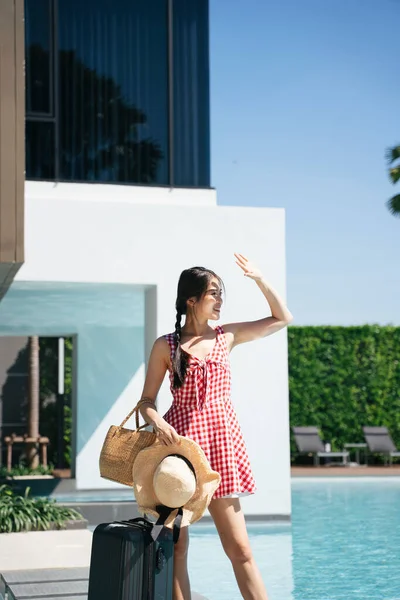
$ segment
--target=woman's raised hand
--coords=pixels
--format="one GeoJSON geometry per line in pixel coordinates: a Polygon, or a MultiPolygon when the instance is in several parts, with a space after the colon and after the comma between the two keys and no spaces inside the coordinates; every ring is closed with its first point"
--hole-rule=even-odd
{"type": "Polygon", "coordinates": [[[249,259],[238,253],[234,254],[236,260],[236,264],[244,271],[244,275],[256,281],[262,279],[262,274],[259,268],[248,260],[249,259]]]}

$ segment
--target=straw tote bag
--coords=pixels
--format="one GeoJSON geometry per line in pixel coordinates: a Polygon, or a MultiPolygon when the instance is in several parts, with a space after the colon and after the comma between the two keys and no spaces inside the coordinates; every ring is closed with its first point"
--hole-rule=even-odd
{"type": "Polygon", "coordinates": [[[149,425],[145,424],[139,427],[139,407],[149,400],[141,400],[134,408],[123,421],[120,426],[111,425],[109,429],[104,442],[100,455],[99,464],[101,477],[129,486],[133,486],[132,467],[137,455],[141,450],[153,444],[156,439],[156,433],[149,431],[141,431],[149,425]],[[135,412],[136,430],[131,430],[123,427],[133,414],[135,412]]]}

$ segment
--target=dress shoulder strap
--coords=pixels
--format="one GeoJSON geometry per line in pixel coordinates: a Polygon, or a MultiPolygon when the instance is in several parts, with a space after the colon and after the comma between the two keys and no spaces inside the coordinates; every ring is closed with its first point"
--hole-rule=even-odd
{"type": "Polygon", "coordinates": [[[217,334],[218,339],[222,338],[225,339],[223,326],[219,325],[215,327],[215,330],[217,334]]]}
{"type": "Polygon", "coordinates": [[[173,333],[169,333],[164,336],[168,343],[170,347],[171,355],[172,357],[174,354],[176,349],[176,345],[175,334],[173,333]]]}
{"type": "Polygon", "coordinates": [[[215,329],[217,333],[218,339],[218,344],[226,351],[228,351],[228,348],[226,340],[224,333],[225,333],[223,327],[224,326],[218,325],[215,329]]]}

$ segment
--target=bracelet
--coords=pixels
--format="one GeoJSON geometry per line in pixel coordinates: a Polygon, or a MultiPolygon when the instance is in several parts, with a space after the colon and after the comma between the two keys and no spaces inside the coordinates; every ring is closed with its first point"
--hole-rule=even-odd
{"type": "Polygon", "coordinates": [[[146,397],[144,397],[140,399],[137,404],[137,408],[139,408],[144,404],[149,404],[154,407],[155,410],[157,410],[157,408],[155,402],[151,399],[146,397]]]}

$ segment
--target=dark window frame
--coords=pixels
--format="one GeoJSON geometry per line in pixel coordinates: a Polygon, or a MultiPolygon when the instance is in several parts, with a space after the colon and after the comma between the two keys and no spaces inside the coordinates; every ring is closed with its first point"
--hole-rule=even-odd
{"type": "Polygon", "coordinates": [[[55,0],[47,0],[48,6],[49,43],[49,112],[33,111],[26,110],[26,120],[34,120],[39,121],[39,120],[47,122],[55,119],[56,102],[55,71],[55,34],[56,36],[55,19],[55,0]]]}
{"type": "Polygon", "coordinates": [[[167,0],[168,4],[167,12],[168,42],[167,54],[168,58],[168,137],[169,145],[168,143],[169,153],[169,183],[170,187],[174,187],[174,106],[174,79],[173,42],[173,0],[167,0]]]}
{"type": "MultiPolygon", "coordinates": [[[[26,111],[25,122],[48,123],[54,124],[54,178],[50,181],[59,182],[59,155],[58,132],[58,71],[56,63],[57,33],[57,4],[58,0],[48,0],[49,22],[49,39],[50,43],[49,46],[50,71],[49,84],[49,105],[50,109],[49,113],[45,113],[36,111],[26,111]]],[[[44,180],[32,177],[30,180],[37,181],[42,181],[44,180]]]]}

